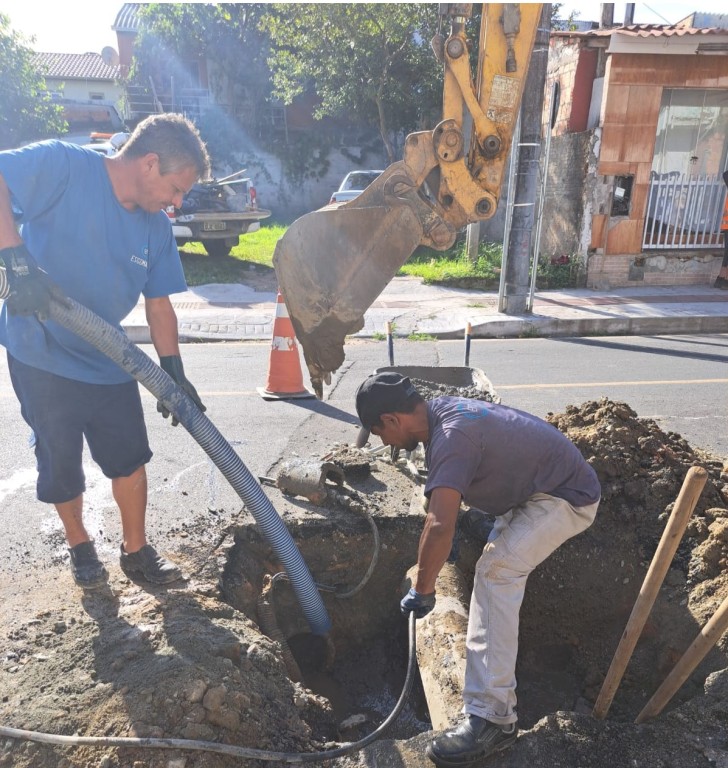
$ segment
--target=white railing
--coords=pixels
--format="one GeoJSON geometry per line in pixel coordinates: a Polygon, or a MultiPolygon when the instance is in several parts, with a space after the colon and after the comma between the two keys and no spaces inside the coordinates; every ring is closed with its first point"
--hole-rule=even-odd
{"type": "Polygon", "coordinates": [[[721,243],[720,225],[726,196],[726,187],[719,175],[690,176],[677,172],[662,174],[651,172],[642,249],[694,249],[719,247],[721,243]]]}

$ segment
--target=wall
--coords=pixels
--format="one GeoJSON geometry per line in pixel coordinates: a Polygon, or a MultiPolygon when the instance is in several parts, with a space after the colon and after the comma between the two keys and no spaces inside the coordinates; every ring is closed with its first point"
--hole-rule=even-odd
{"type": "Polygon", "coordinates": [[[45,78],[49,90],[62,92],[64,98],[83,101],[90,100],[92,93],[102,93],[104,102],[118,104],[122,99],[124,92],[123,86],[111,81],[75,80],[70,79],[60,80],[53,78],[45,78]]]}
{"type": "MultiPolygon", "coordinates": [[[[344,176],[350,171],[358,168],[351,159],[338,150],[333,150],[328,154],[329,168],[320,179],[306,179],[300,187],[293,187],[287,178],[279,158],[256,147],[244,160],[244,165],[248,170],[247,174],[254,182],[258,195],[259,207],[271,210],[275,221],[289,222],[328,203],[332,193],[338,188],[344,176]]],[[[382,169],[386,167],[386,160],[383,155],[378,156],[373,153],[367,153],[365,169],[382,169]]],[[[358,154],[358,148],[351,147],[348,152],[358,154]]]]}
{"type": "Polygon", "coordinates": [[[577,133],[569,133],[552,137],[551,142],[545,201],[544,202],[542,231],[540,253],[549,257],[578,254],[582,252],[581,236],[584,216],[587,178],[594,137],[590,130],[577,133]]]}

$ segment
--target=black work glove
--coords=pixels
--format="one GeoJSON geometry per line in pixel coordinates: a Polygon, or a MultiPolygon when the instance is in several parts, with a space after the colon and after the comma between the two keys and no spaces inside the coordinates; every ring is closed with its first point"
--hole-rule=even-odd
{"type": "Polygon", "coordinates": [[[68,307],[68,299],[49,277],[47,273],[39,268],[24,244],[0,250],[0,259],[5,265],[10,293],[6,301],[9,314],[21,316],[30,316],[34,314],[42,323],[49,318],[51,300],[55,299],[68,307]]]}
{"type": "Polygon", "coordinates": [[[410,588],[409,593],[400,601],[400,608],[403,615],[406,616],[413,612],[417,619],[421,619],[433,610],[436,600],[436,596],[435,592],[428,594],[420,594],[414,588],[410,588]]]}
{"type": "MultiPolygon", "coordinates": [[[[185,375],[182,361],[180,355],[174,355],[160,357],[160,367],[188,394],[200,411],[205,412],[206,408],[203,404],[194,386],[188,380],[185,375]]],[[[160,401],[157,401],[157,411],[162,414],[165,419],[171,414],[160,401]]],[[[179,421],[173,414],[172,419],[172,425],[177,426],[179,421]]]]}

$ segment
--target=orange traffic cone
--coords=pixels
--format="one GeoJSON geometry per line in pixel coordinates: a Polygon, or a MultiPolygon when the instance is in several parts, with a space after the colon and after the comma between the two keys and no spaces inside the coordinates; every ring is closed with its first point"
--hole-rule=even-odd
{"type": "Polygon", "coordinates": [[[273,329],[273,337],[269,360],[269,368],[266,386],[257,388],[258,393],[267,400],[312,398],[316,396],[304,387],[299,355],[293,327],[282,295],[279,290],[277,297],[276,311],[273,329]]]}

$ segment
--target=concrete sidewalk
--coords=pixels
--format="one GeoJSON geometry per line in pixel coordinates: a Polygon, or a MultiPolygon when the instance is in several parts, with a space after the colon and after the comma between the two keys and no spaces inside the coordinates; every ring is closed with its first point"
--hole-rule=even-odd
{"type": "MultiPolygon", "coordinates": [[[[365,314],[365,327],[355,336],[368,338],[385,332],[387,322],[394,322],[397,337],[419,333],[441,338],[462,338],[467,323],[471,323],[473,338],[503,338],[525,336],[565,336],[712,333],[728,332],[728,292],[706,286],[625,288],[602,291],[579,289],[536,292],[533,313],[517,316],[499,314],[497,293],[423,285],[419,278],[395,277],[365,314]]],[[[276,306],[276,294],[256,292],[250,287],[239,284],[216,284],[195,287],[182,294],[171,296],[179,320],[180,336],[183,341],[208,340],[271,340],[276,306]]],[[[134,343],[148,343],[150,339],[142,301],[121,324],[134,343]]]]}

